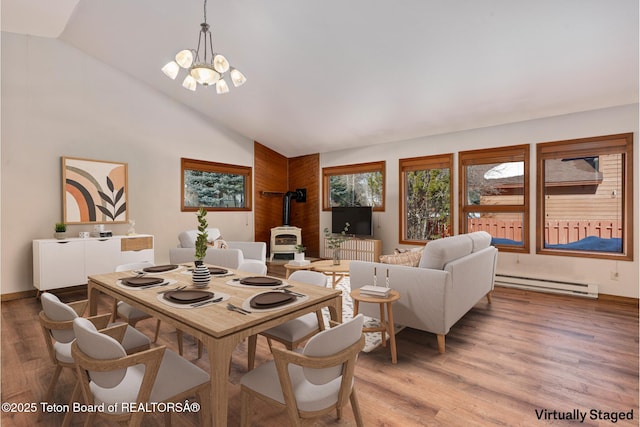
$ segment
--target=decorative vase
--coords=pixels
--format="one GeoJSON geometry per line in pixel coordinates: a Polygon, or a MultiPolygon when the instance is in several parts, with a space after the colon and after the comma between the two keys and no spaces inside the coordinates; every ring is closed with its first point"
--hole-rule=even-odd
{"type": "Polygon", "coordinates": [[[198,287],[203,287],[208,285],[211,279],[211,275],[208,267],[203,264],[205,263],[201,260],[195,260],[195,267],[192,273],[192,280],[194,285],[198,287]]]}
{"type": "Polygon", "coordinates": [[[54,235],[55,238],[60,240],[68,238],[67,237],[67,233],[65,232],[55,232],[54,235]]]}
{"type": "Polygon", "coordinates": [[[294,260],[297,261],[304,261],[305,259],[305,253],[303,252],[301,253],[294,253],[294,260]]]}
{"type": "Polygon", "coordinates": [[[340,265],[340,248],[335,248],[333,251],[333,256],[332,261],[333,259],[333,265],[340,265]]]}

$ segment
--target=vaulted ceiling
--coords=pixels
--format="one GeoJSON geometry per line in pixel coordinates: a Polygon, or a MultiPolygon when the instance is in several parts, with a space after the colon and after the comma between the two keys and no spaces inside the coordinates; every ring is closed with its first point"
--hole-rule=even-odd
{"type": "Polygon", "coordinates": [[[215,47],[249,78],[245,85],[218,96],[213,88],[199,87],[195,93],[183,89],[180,78],[172,82],[159,69],[181,49],[196,47],[203,11],[203,0],[2,0],[2,31],[57,38],[161,92],[207,118],[290,157],[368,145],[638,102],[639,13],[637,0],[547,0],[525,1],[501,0],[208,0],[207,22],[211,25],[215,47]]]}

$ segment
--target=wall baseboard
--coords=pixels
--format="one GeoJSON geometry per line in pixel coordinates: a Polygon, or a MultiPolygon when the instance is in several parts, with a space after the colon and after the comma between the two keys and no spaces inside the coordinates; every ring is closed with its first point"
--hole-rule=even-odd
{"type": "MultiPolygon", "coordinates": [[[[37,289],[33,289],[33,290],[10,293],[0,295],[0,302],[12,301],[13,300],[38,297],[39,294],[37,289]]],[[[57,289],[52,289],[48,291],[58,294],[63,293],[68,293],[82,291],[86,292],[87,284],[83,285],[80,285],[57,289]]]]}

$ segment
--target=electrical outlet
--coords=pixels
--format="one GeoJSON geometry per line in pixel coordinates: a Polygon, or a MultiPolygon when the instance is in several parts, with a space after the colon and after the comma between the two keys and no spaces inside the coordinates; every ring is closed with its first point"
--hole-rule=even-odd
{"type": "Polygon", "coordinates": [[[616,281],[617,281],[619,277],[619,273],[615,271],[611,271],[610,274],[610,279],[616,281]]]}

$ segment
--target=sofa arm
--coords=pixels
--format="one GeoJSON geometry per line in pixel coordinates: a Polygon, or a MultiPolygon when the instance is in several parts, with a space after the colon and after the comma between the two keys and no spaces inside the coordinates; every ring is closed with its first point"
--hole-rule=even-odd
{"type": "Polygon", "coordinates": [[[245,261],[256,260],[266,264],[266,243],[262,242],[227,242],[228,247],[231,249],[238,249],[242,251],[245,261]]]}

